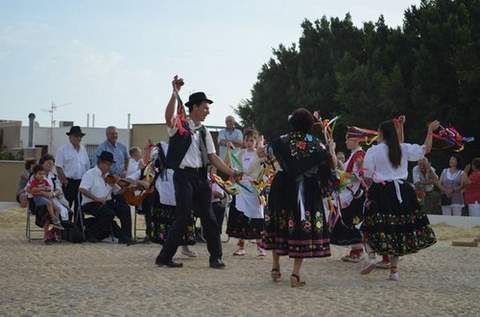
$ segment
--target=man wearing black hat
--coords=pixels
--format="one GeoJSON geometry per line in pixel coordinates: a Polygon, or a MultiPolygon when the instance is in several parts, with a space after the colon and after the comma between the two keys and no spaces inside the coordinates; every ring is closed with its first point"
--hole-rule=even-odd
{"type": "Polygon", "coordinates": [[[183,267],[181,263],[174,262],[173,257],[181,241],[191,217],[192,210],[196,210],[200,215],[208,250],[210,254],[210,268],[221,268],[226,267],[222,260],[222,249],[219,228],[211,207],[211,190],[207,175],[207,165],[212,164],[227,175],[238,176],[238,172],[226,166],[224,162],[216,155],[213,140],[211,134],[202,124],[209,112],[209,106],[213,103],[202,91],[190,95],[189,100],[185,105],[189,108],[189,118],[183,118],[181,110],[178,114],[174,124],[174,117],[177,100],[179,101],[179,109],[183,109],[178,93],[184,81],[175,77],[172,83],[174,90],[165,111],[165,118],[170,138],[167,156],[167,166],[175,171],[173,178],[175,191],[176,205],[175,221],[167,236],[166,241],[160,253],[157,257],[155,263],[160,266],[173,267],[183,267]]]}
{"type": "Polygon", "coordinates": [[[87,151],[81,143],[84,134],[79,126],[74,126],[65,134],[69,137],[69,142],[61,146],[57,151],[55,160],[57,173],[62,184],[62,188],[66,198],[70,206],[74,205],[74,210],[77,211],[79,202],[78,201],[78,190],[80,183],[82,177],[90,167],[90,162],[87,151]]]}
{"type": "MultiPolygon", "coordinates": [[[[112,175],[113,182],[107,181],[106,178],[108,176],[113,164],[115,163],[112,152],[103,151],[97,158],[97,165],[86,172],[82,178],[79,189],[82,195],[82,210],[87,214],[93,215],[96,219],[87,228],[87,239],[91,242],[96,242],[105,238],[112,232],[113,219],[115,216],[115,211],[121,208],[126,208],[112,199],[112,194],[122,194],[122,189],[116,184],[112,184],[115,180],[120,178],[112,175]]],[[[132,243],[131,239],[119,229],[114,231],[115,236],[119,239],[119,243],[125,243],[128,245],[132,243]]]]}

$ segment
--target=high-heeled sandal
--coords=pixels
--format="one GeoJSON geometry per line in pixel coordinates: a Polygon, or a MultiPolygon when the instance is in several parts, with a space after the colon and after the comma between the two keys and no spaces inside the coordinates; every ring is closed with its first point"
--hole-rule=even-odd
{"type": "Polygon", "coordinates": [[[271,277],[274,282],[279,282],[279,281],[281,278],[281,274],[279,269],[275,268],[274,267],[271,271],[271,277]]]}
{"type": "Polygon", "coordinates": [[[301,287],[306,285],[306,282],[300,280],[300,276],[296,274],[291,274],[290,279],[290,284],[292,288],[301,287]]]}

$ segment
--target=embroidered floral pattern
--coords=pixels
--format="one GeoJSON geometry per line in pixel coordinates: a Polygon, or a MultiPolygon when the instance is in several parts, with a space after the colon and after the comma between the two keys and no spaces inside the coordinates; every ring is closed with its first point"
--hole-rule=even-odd
{"type": "MultiPolygon", "coordinates": [[[[174,215],[175,211],[175,207],[169,206],[162,206],[160,207],[155,207],[153,210],[152,218],[154,225],[152,235],[152,241],[162,244],[165,242],[168,233],[175,219],[174,215]]],[[[188,225],[182,241],[181,245],[191,245],[195,244],[195,232],[193,224],[193,216],[192,218],[192,223],[188,225]]]]}
{"type": "Polygon", "coordinates": [[[291,155],[297,159],[302,159],[307,158],[314,153],[320,151],[321,147],[319,140],[311,135],[299,132],[289,134],[289,143],[291,155]]]}
{"type": "Polygon", "coordinates": [[[437,241],[433,230],[429,224],[425,214],[421,213],[407,214],[381,213],[375,213],[367,216],[364,223],[365,239],[377,253],[384,255],[396,255],[401,256],[417,252],[432,245],[437,241]]]}

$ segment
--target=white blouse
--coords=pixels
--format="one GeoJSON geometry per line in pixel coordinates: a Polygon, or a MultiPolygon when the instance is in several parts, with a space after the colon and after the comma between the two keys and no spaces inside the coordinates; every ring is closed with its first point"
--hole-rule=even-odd
{"type": "Polygon", "coordinates": [[[404,180],[408,178],[408,161],[417,161],[423,158],[425,154],[424,146],[415,144],[401,143],[401,150],[402,153],[400,166],[396,168],[392,166],[388,156],[388,147],[385,143],[381,143],[373,146],[366,152],[364,163],[365,176],[373,179],[374,182],[381,183],[385,181],[404,180]]]}

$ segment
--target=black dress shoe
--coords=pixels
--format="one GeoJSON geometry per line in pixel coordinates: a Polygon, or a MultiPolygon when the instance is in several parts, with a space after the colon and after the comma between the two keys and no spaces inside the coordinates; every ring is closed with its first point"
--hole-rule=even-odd
{"type": "Polygon", "coordinates": [[[126,239],[124,239],[118,240],[118,243],[121,244],[126,244],[127,246],[134,245],[138,243],[136,240],[132,239],[124,240],[126,239]]]}
{"type": "Polygon", "coordinates": [[[222,259],[218,259],[214,260],[211,260],[210,263],[210,267],[213,268],[218,269],[222,269],[226,267],[226,266],[222,259]]]}
{"type": "Polygon", "coordinates": [[[179,268],[183,267],[183,264],[181,263],[175,262],[172,260],[164,260],[160,259],[157,257],[155,264],[162,267],[165,266],[169,268],[179,268]]]}
{"type": "Polygon", "coordinates": [[[91,243],[98,243],[99,241],[98,239],[92,236],[87,236],[87,241],[91,243]]]}
{"type": "Polygon", "coordinates": [[[131,239],[127,241],[126,244],[127,246],[134,245],[138,243],[139,242],[133,239],[131,239]]]}

